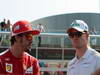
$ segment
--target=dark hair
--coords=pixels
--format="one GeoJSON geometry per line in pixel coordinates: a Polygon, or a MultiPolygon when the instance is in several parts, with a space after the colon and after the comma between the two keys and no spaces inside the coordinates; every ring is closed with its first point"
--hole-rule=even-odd
{"type": "Polygon", "coordinates": [[[12,46],[16,40],[15,37],[16,36],[12,36],[10,40],[11,44],[12,46]]]}
{"type": "MultiPolygon", "coordinates": [[[[16,40],[15,36],[14,36],[12,36],[10,40],[11,44],[12,46],[16,40]]],[[[22,37],[24,35],[22,34],[17,34],[19,35],[15,35],[18,36],[22,37]]]]}

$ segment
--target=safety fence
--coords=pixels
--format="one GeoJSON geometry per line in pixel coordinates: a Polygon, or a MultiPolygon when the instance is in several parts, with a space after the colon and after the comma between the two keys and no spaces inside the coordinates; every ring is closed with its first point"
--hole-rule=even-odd
{"type": "MultiPolygon", "coordinates": [[[[41,68],[41,75],[66,75],[67,69],[67,65],[70,60],[71,59],[73,58],[75,49],[73,48],[72,47],[72,46],[67,34],[65,33],[42,33],[38,36],[41,36],[41,46],[38,46],[39,40],[38,42],[38,37],[37,35],[34,41],[33,39],[33,47],[31,48],[35,49],[31,51],[30,54],[31,54],[37,58],[39,59],[41,68]]],[[[9,48],[10,43],[9,38],[10,40],[10,34],[12,33],[8,32],[0,32],[0,48],[9,48]]],[[[91,46],[92,47],[99,51],[100,49],[100,35],[90,35],[89,40],[89,42],[91,46]]]]}

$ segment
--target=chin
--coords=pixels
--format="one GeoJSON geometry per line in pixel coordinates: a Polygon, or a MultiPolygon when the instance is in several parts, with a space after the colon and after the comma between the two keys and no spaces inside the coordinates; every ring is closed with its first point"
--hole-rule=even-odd
{"type": "Polygon", "coordinates": [[[29,52],[32,48],[33,47],[28,47],[27,49],[29,52]]]}

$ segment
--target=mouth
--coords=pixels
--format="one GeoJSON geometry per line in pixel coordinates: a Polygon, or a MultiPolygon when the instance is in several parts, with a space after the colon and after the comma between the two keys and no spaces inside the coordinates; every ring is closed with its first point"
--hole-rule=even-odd
{"type": "Polygon", "coordinates": [[[31,45],[32,47],[32,41],[30,41],[28,45],[31,45]]]}
{"type": "Polygon", "coordinates": [[[31,51],[32,47],[31,45],[28,45],[26,49],[26,51],[31,51]]]}
{"type": "Polygon", "coordinates": [[[31,48],[32,48],[32,44],[29,44],[28,47],[31,48]]]}

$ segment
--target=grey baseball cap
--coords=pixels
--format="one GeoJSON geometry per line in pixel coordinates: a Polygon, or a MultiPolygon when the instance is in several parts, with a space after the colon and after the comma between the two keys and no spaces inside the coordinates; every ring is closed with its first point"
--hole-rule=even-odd
{"type": "Polygon", "coordinates": [[[76,29],[78,31],[82,32],[87,31],[88,32],[89,31],[88,26],[83,20],[74,20],[70,26],[70,27],[67,31],[67,33],[70,32],[71,29],[76,29]]]}

